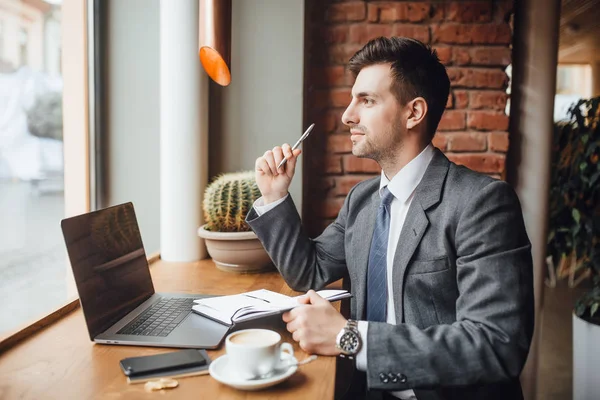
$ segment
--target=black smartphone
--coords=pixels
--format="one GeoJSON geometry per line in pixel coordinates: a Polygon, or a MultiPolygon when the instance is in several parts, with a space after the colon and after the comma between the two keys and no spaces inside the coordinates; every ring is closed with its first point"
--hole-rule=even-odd
{"type": "Polygon", "coordinates": [[[187,349],[178,351],[155,355],[125,358],[120,361],[120,365],[126,376],[133,376],[191,367],[205,365],[207,361],[200,350],[192,349],[187,349]]]}

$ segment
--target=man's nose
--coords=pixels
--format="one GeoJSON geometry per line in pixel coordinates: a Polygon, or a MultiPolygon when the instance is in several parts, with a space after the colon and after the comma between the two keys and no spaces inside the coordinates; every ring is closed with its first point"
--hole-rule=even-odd
{"type": "Polygon", "coordinates": [[[341,119],[344,124],[348,126],[350,126],[358,124],[358,118],[356,114],[355,109],[353,105],[353,102],[351,102],[344,112],[341,119]]]}

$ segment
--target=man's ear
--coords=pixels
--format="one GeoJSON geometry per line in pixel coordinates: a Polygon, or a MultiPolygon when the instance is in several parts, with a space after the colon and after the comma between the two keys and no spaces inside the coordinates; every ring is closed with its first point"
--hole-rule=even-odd
{"type": "Polygon", "coordinates": [[[424,121],[428,111],[427,103],[424,98],[418,97],[410,101],[407,105],[408,114],[407,123],[407,129],[413,129],[424,121]]]}

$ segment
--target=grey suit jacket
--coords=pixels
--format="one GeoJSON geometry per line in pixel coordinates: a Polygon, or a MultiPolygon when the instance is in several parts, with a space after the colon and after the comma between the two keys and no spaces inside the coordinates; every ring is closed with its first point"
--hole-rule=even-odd
{"type": "MultiPolygon", "coordinates": [[[[508,184],[450,162],[438,149],[416,190],[400,235],[393,267],[393,294],[397,325],[370,322],[367,337],[367,385],[370,390],[396,390],[415,389],[418,399],[461,398],[522,398],[518,378],[527,357],[533,330],[533,274],[530,243],[526,234],[519,199],[508,184]]],[[[287,283],[296,290],[318,289],[343,277],[349,277],[352,291],[351,314],[354,319],[364,319],[365,311],[368,255],[380,198],[378,193],[380,178],[374,178],[358,184],[350,191],[336,220],[317,239],[310,239],[302,230],[300,218],[290,198],[260,217],[252,210],[246,219],[260,239],[287,283]]]]}

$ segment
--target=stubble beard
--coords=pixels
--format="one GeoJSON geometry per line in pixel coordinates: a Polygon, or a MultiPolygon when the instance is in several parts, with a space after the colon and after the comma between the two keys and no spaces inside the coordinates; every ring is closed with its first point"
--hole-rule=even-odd
{"type": "MultiPolygon", "coordinates": [[[[359,158],[364,158],[371,159],[382,165],[395,159],[400,151],[402,150],[404,141],[404,134],[401,132],[389,146],[378,146],[371,142],[366,132],[362,140],[358,143],[353,142],[352,153],[359,158]]],[[[400,132],[401,128],[397,124],[394,128],[395,131],[400,132]]],[[[391,136],[395,133],[391,131],[387,134],[391,136]]]]}

